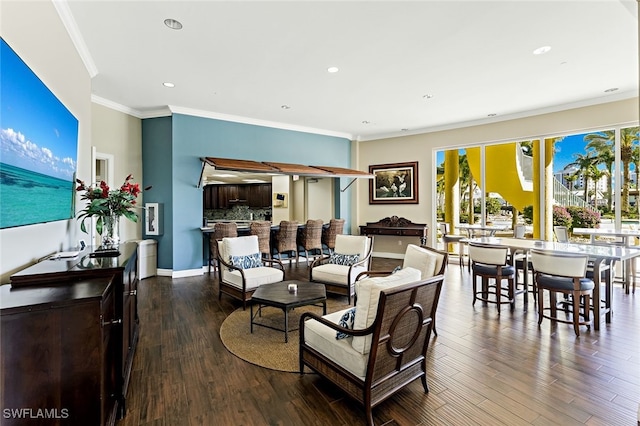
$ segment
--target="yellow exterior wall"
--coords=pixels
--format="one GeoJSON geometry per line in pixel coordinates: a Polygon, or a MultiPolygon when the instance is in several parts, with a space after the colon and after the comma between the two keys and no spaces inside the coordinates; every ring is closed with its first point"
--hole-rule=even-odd
{"type": "MultiPolygon", "coordinates": [[[[514,142],[502,144],[485,146],[485,186],[482,191],[499,193],[501,197],[520,211],[523,211],[525,207],[533,204],[533,192],[522,188],[521,182],[518,175],[517,160],[517,154],[518,144],[514,142]]],[[[471,172],[475,180],[480,184],[480,147],[466,149],[467,158],[471,172]]]]}

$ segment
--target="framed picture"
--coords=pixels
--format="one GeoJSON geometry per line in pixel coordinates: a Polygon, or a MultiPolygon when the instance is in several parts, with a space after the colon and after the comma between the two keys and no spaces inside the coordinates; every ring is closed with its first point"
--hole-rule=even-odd
{"type": "Polygon", "coordinates": [[[162,216],[163,204],[161,203],[146,203],[145,206],[146,215],[145,222],[145,235],[163,235],[163,220],[162,216]]]}
{"type": "Polygon", "coordinates": [[[418,204],[418,162],[408,162],[406,163],[399,163],[375,165],[369,165],[369,172],[374,175],[374,179],[370,180],[369,187],[369,204],[418,204]]]}

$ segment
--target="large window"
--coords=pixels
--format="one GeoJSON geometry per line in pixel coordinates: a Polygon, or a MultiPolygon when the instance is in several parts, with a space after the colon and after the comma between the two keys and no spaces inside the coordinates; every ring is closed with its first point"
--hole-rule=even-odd
{"type": "MultiPolygon", "coordinates": [[[[491,223],[505,226],[507,231],[520,222],[532,227],[544,225],[548,231],[554,225],[565,225],[569,227],[617,226],[639,222],[640,200],[637,168],[640,163],[639,127],[638,126],[587,132],[546,139],[543,150],[539,141],[520,141],[471,147],[437,152],[437,220],[452,223],[491,223]],[[540,218],[534,218],[536,202],[540,207],[540,218]],[[546,158],[541,164],[542,151],[546,158]]],[[[549,232],[540,231],[540,238],[550,237],[549,232]]]]}

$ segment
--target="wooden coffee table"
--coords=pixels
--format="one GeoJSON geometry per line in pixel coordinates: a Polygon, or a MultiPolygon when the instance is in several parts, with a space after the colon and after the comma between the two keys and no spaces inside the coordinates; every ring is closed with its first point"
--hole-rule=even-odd
{"type": "Polygon", "coordinates": [[[253,333],[253,324],[272,329],[285,332],[285,343],[288,342],[288,315],[290,310],[297,307],[313,305],[318,306],[322,305],[323,309],[323,315],[326,315],[326,291],[325,286],[321,284],[297,281],[284,281],[282,282],[262,285],[257,288],[250,299],[251,304],[250,309],[251,333],[253,333]],[[284,329],[274,327],[254,321],[256,316],[261,316],[261,309],[268,306],[275,307],[283,310],[284,314],[284,329]],[[291,292],[287,289],[289,284],[297,284],[297,292],[291,292]],[[254,303],[258,308],[255,314],[253,309],[254,303]]]}

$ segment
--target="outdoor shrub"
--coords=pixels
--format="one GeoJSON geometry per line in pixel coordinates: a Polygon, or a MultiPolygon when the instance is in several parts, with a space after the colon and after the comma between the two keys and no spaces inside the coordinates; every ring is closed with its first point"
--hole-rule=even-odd
{"type": "Polygon", "coordinates": [[[553,226],[565,226],[570,229],[572,229],[573,219],[571,215],[567,210],[567,209],[561,206],[553,205],[553,226]]]}
{"type": "Polygon", "coordinates": [[[487,198],[486,201],[486,206],[485,206],[487,215],[488,214],[493,215],[499,214],[501,209],[502,204],[499,199],[493,198],[487,198]]]}
{"type": "Polygon", "coordinates": [[[530,205],[523,208],[522,215],[526,224],[532,224],[533,222],[533,206],[530,205]]]}
{"type": "Polygon", "coordinates": [[[601,216],[600,212],[591,210],[587,208],[574,206],[570,206],[566,209],[571,216],[572,220],[572,228],[594,228],[598,227],[601,221],[601,216]]]}

